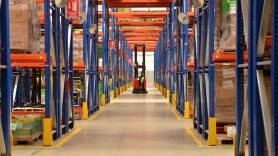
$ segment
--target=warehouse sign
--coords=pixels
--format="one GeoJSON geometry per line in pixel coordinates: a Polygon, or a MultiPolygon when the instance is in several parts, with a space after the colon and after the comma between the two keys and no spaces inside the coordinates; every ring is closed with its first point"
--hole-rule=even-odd
{"type": "Polygon", "coordinates": [[[113,40],[109,40],[109,49],[115,49],[115,41],[113,40]]]}
{"type": "Polygon", "coordinates": [[[78,19],[79,15],[79,0],[69,0],[67,5],[66,8],[66,17],[69,19],[78,19]]]}

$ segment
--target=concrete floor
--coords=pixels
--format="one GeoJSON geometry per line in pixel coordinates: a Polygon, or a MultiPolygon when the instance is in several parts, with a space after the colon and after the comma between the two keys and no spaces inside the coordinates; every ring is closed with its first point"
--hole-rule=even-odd
{"type": "Polygon", "coordinates": [[[192,127],[192,120],[185,120],[178,116],[173,109],[168,103],[153,86],[148,86],[149,95],[132,95],[130,89],[103,109],[88,121],[78,121],[75,128],[72,132],[55,143],[54,147],[46,148],[41,145],[41,142],[37,142],[34,146],[16,146],[13,151],[15,156],[70,156],[74,155],[79,156],[154,156],[202,156],[233,156],[233,146],[224,146],[208,147],[202,140],[192,127]]]}

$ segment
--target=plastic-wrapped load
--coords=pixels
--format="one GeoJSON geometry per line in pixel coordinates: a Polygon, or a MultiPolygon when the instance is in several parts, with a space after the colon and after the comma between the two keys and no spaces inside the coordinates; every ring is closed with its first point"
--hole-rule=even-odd
{"type": "Polygon", "coordinates": [[[75,63],[79,63],[83,62],[83,45],[82,47],[83,43],[83,35],[81,33],[77,32],[74,33],[73,42],[73,62],[75,63]]]}
{"type": "Polygon", "coordinates": [[[234,0],[222,0],[222,10],[221,27],[222,35],[220,41],[219,48],[224,51],[232,51],[234,52],[236,48],[236,1],[234,0]]]}
{"type": "Polygon", "coordinates": [[[214,41],[214,49],[216,50],[220,49],[219,48],[220,42],[219,44],[221,37],[221,13],[222,7],[221,9],[222,0],[215,0],[215,24],[214,39],[215,43],[214,41]]]}
{"type": "MultiPolygon", "coordinates": [[[[215,115],[218,123],[235,123],[236,117],[236,89],[235,66],[223,63],[223,64],[215,66],[215,74],[214,72],[215,80],[215,93],[218,93],[216,94],[215,95],[215,115]]],[[[247,71],[245,71],[244,81],[244,85],[247,86],[247,71]]]]}
{"type": "Polygon", "coordinates": [[[39,51],[40,29],[40,23],[38,15],[36,11],[36,7],[32,0],[10,0],[10,46],[12,50],[12,52],[27,52],[36,53],[39,51]]]}

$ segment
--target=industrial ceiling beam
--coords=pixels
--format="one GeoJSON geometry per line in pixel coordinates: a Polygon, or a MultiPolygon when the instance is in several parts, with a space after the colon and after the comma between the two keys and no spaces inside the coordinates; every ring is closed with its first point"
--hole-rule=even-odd
{"type": "MultiPolygon", "coordinates": [[[[110,8],[128,8],[141,7],[139,8],[146,7],[170,7],[171,5],[171,0],[106,0],[110,8]]],[[[98,0],[99,5],[103,4],[102,3],[102,0],[98,0]]]]}
{"type": "MultiPolygon", "coordinates": [[[[155,52],[156,49],[154,48],[146,48],[146,50],[144,51],[149,52],[155,52]]],[[[131,48],[131,51],[134,52],[134,48],[131,48]]],[[[139,52],[143,52],[139,50],[141,49],[137,49],[140,51],[136,51],[139,52]]]]}
{"type": "Polygon", "coordinates": [[[157,44],[157,41],[127,41],[129,45],[130,44],[157,44]]]}
{"type": "MultiPolygon", "coordinates": [[[[156,44],[145,44],[146,48],[155,48],[156,46],[156,44]]],[[[129,44],[130,49],[131,48],[135,48],[133,47],[137,44],[129,44]]]]}
{"type": "Polygon", "coordinates": [[[126,37],[155,37],[157,38],[161,35],[159,33],[124,33],[123,36],[126,37]]]}
{"type": "Polygon", "coordinates": [[[136,28],[123,28],[119,30],[123,32],[126,33],[124,32],[128,32],[132,33],[130,32],[135,33],[160,33],[162,30],[162,28],[152,28],[142,27],[144,28],[140,27],[142,28],[134,27],[136,28]]]}
{"type": "Polygon", "coordinates": [[[157,41],[160,39],[156,37],[157,38],[151,37],[126,37],[128,38],[124,38],[128,41],[157,41]]]}
{"type": "Polygon", "coordinates": [[[158,18],[162,18],[162,19],[166,17],[167,13],[168,12],[114,12],[112,15],[116,18],[120,19],[124,19],[139,18],[153,18],[157,19],[158,18]]]}
{"type": "Polygon", "coordinates": [[[165,24],[164,20],[163,22],[143,22],[139,21],[141,22],[118,22],[116,23],[120,26],[161,26],[165,25],[165,24]]]}

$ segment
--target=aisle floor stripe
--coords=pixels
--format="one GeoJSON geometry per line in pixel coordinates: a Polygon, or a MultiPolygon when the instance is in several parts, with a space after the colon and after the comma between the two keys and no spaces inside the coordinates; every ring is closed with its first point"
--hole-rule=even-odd
{"type": "Polygon", "coordinates": [[[60,147],[68,141],[74,136],[78,133],[80,132],[81,128],[77,128],[75,129],[71,132],[55,145],[55,144],[52,146],[35,145],[32,146],[31,144],[31,146],[27,145],[22,146],[22,145],[12,147],[15,149],[35,149],[50,148],[58,148],[60,147]]]}
{"type": "MultiPolygon", "coordinates": [[[[192,129],[188,128],[185,128],[185,129],[187,132],[192,138],[199,147],[204,147],[204,144],[202,142],[192,131],[193,127],[192,129]]],[[[178,120],[182,120],[182,119],[179,114],[178,114],[174,108],[171,109],[173,113],[178,120]]],[[[170,103],[166,104],[169,105],[169,104],[170,103]]]]}
{"type": "Polygon", "coordinates": [[[78,133],[80,132],[81,128],[76,128],[74,131],[61,140],[55,147],[57,147],[57,148],[62,146],[64,144],[74,136],[78,133]]]}
{"type": "Polygon", "coordinates": [[[90,118],[89,117],[90,122],[91,120],[95,120],[103,111],[103,109],[102,109],[97,112],[90,118]]]}
{"type": "Polygon", "coordinates": [[[186,128],[187,133],[189,134],[199,147],[204,147],[203,143],[202,142],[192,131],[192,129],[188,128],[186,128]]]}
{"type": "Polygon", "coordinates": [[[172,111],[175,116],[178,120],[181,120],[182,119],[177,113],[174,108],[173,110],[172,108],[172,111]]]}

